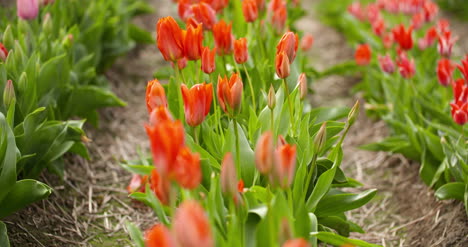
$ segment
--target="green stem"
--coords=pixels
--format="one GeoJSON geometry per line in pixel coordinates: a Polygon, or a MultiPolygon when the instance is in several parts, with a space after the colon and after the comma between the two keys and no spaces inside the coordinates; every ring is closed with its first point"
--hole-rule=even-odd
{"type": "Polygon", "coordinates": [[[252,82],[249,74],[247,69],[245,65],[245,64],[244,62],[243,67],[247,77],[251,93],[252,98],[252,102],[255,113],[256,111],[256,103],[254,91],[252,82]]]}
{"type": "Polygon", "coordinates": [[[227,66],[225,55],[222,55],[223,67],[226,77],[228,74],[226,64],[227,66]]]}
{"type": "Polygon", "coordinates": [[[308,176],[305,184],[304,193],[304,199],[307,194],[313,175],[314,172],[316,167],[316,163],[318,156],[317,154],[314,154],[312,160],[311,167],[308,173],[308,176]]]}
{"type": "MultiPolygon", "coordinates": [[[[184,108],[182,95],[181,88],[180,80],[182,72],[178,69],[177,65],[175,66],[174,66],[176,74],[176,79],[177,91],[179,107],[179,119],[183,122],[185,119],[184,112],[184,108]]],[[[183,76],[182,74],[182,79],[184,82],[185,84],[185,79],[184,81],[183,76]]]]}
{"type": "Polygon", "coordinates": [[[271,130],[274,136],[275,133],[274,126],[274,109],[270,109],[271,115],[270,113],[271,119],[271,130]]]}
{"type": "Polygon", "coordinates": [[[293,214],[294,216],[294,206],[293,208],[294,203],[293,199],[293,195],[292,190],[290,185],[289,188],[287,190],[288,197],[289,209],[293,214]]]}
{"type": "Polygon", "coordinates": [[[290,115],[290,120],[293,130],[293,136],[295,132],[295,130],[294,116],[292,104],[289,92],[289,89],[286,80],[287,79],[283,79],[283,83],[285,92],[287,99],[289,107],[290,115]]]}
{"type": "Polygon", "coordinates": [[[200,83],[201,82],[200,78],[201,72],[201,58],[200,60],[196,62],[196,69],[198,70],[197,81],[196,83],[200,83]]]}
{"type": "Polygon", "coordinates": [[[192,128],[193,130],[194,139],[195,143],[199,145],[198,129],[198,126],[196,126],[192,128]]]}
{"type": "Polygon", "coordinates": [[[239,175],[243,174],[241,173],[240,160],[240,149],[239,138],[238,129],[237,118],[235,117],[233,118],[234,124],[235,141],[236,155],[236,169],[239,177],[242,177],[239,175]]]}

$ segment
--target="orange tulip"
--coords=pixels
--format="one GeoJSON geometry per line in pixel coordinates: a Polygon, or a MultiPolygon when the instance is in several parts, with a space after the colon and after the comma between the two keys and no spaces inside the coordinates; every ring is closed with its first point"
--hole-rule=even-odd
{"type": "Polygon", "coordinates": [[[167,120],[173,120],[172,116],[169,111],[166,107],[160,106],[161,107],[154,108],[150,115],[150,124],[153,126],[157,125],[158,123],[163,122],[167,120]]]}
{"type": "Polygon", "coordinates": [[[181,84],[181,89],[184,103],[185,113],[185,117],[188,125],[193,126],[191,127],[197,126],[203,122],[205,118],[209,113],[212,101],[212,84],[207,84],[203,83],[201,84],[196,84],[189,90],[185,84],[181,84]]]}
{"type": "Polygon", "coordinates": [[[283,247],[308,247],[310,246],[307,241],[301,238],[297,239],[295,239],[286,241],[282,246],[283,247]]]}
{"type": "Polygon", "coordinates": [[[279,78],[283,79],[288,77],[290,73],[290,63],[287,54],[283,51],[280,52],[280,53],[276,55],[276,72],[279,78]]]}
{"type": "Polygon", "coordinates": [[[308,34],[307,34],[303,36],[301,40],[301,50],[306,51],[310,50],[314,42],[314,39],[312,35],[308,34]]]}
{"type": "Polygon", "coordinates": [[[164,176],[160,176],[160,175],[157,171],[157,169],[153,169],[150,179],[150,187],[153,192],[157,197],[162,204],[167,205],[169,204],[171,199],[170,188],[170,181],[164,176]]]}
{"type": "Polygon", "coordinates": [[[243,14],[245,18],[246,22],[254,22],[258,17],[258,11],[257,4],[256,0],[245,0],[242,2],[242,6],[243,14]]]}
{"type": "Polygon", "coordinates": [[[240,110],[242,97],[243,85],[242,81],[238,74],[232,74],[229,81],[226,76],[223,78],[218,76],[217,94],[219,103],[224,112],[229,113],[227,114],[231,115],[239,110],[240,110]]]}
{"type": "Polygon", "coordinates": [[[237,64],[241,64],[246,63],[249,57],[246,38],[241,38],[237,40],[235,40],[234,45],[234,57],[237,64]]]}
{"type": "Polygon", "coordinates": [[[256,0],[256,5],[259,12],[263,10],[264,10],[265,6],[265,0],[256,0]]]}
{"type": "Polygon", "coordinates": [[[171,120],[161,122],[155,125],[147,125],[145,126],[148,137],[149,136],[153,158],[154,163],[160,173],[165,176],[168,174],[172,173],[175,162],[180,149],[184,146],[185,142],[184,129],[182,124],[179,120],[175,121],[169,121],[171,120]]]}
{"type": "Polygon", "coordinates": [[[174,234],[179,247],[214,247],[214,242],[208,218],[202,207],[195,201],[184,201],[176,211],[174,218],[173,225],[174,234]]]}
{"type": "Polygon", "coordinates": [[[307,78],[305,74],[306,73],[301,73],[298,79],[298,85],[299,89],[300,97],[301,100],[305,99],[306,95],[307,97],[307,93],[308,87],[307,78]]]}
{"type": "Polygon", "coordinates": [[[146,90],[146,103],[148,111],[150,114],[152,112],[154,108],[161,107],[159,106],[167,107],[167,100],[164,89],[157,79],[155,79],[148,82],[146,90]]]}
{"type": "Polygon", "coordinates": [[[275,156],[274,161],[275,163],[272,170],[272,176],[273,182],[281,187],[281,188],[285,189],[290,186],[294,176],[296,161],[296,146],[286,143],[284,139],[280,135],[278,142],[275,152],[275,156]]]}
{"type": "Polygon", "coordinates": [[[184,41],[184,53],[188,60],[197,60],[201,58],[202,52],[203,35],[202,24],[197,24],[199,25],[195,28],[190,25],[188,26],[184,41]]]}
{"type": "Polygon", "coordinates": [[[277,55],[282,52],[285,52],[288,57],[289,62],[291,65],[295,59],[298,47],[298,35],[293,33],[289,31],[284,34],[278,44],[276,48],[277,49],[276,53],[277,55]]]}
{"type": "Polygon", "coordinates": [[[164,225],[160,224],[156,224],[150,229],[145,233],[145,246],[148,247],[174,247],[176,246],[173,238],[170,232],[164,225]]]}
{"type": "Polygon", "coordinates": [[[233,36],[231,32],[232,27],[232,23],[228,25],[223,19],[213,26],[213,33],[216,46],[218,54],[221,55],[228,55],[232,53],[233,47],[233,36]]]}
{"type": "Polygon", "coordinates": [[[287,17],[287,9],[285,5],[280,5],[280,7],[274,10],[272,17],[272,20],[271,20],[273,28],[275,29],[276,33],[280,33],[284,31],[286,23],[287,17]]]}
{"type": "Polygon", "coordinates": [[[203,24],[203,28],[206,30],[211,30],[217,21],[216,14],[215,10],[209,5],[205,3],[201,2],[202,3],[195,4],[191,6],[191,10],[196,21],[203,24]]]}
{"type": "Polygon", "coordinates": [[[223,193],[227,196],[231,196],[235,197],[237,195],[238,187],[237,189],[238,183],[236,169],[233,158],[231,153],[227,153],[224,157],[222,162],[220,176],[221,188],[223,193]]]}
{"type": "Polygon", "coordinates": [[[169,16],[169,17],[160,18],[157,24],[157,45],[163,56],[166,61],[176,61],[184,56],[183,41],[183,34],[182,30],[177,23],[173,18],[169,16]]]}
{"type": "Polygon", "coordinates": [[[200,166],[200,157],[198,153],[192,154],[188,147],[183,147],[179,152],[176,159],[174,167],[174,175],[175,179],[183,188],[190,189],[194,189],[200,184],[202,176],[200,166]]]}
{"type": "Polygon", "coordinates": [[[355,60],[358,65],[364,66],[369,64],[371,59],[371,50],[369,45],[367,44],[361,44],[363,45],[359,45],[355,53],[355,60]]]}
{"type": "Polygon", "coordinates": [[[229,5],[229,0],[202,0],[202,2],[208,3],[212,8],[218,12],[222,10],[229,5]]]}
{"type": "Polygon", "coordinates": [[[256,166],[260,173],[265,175],[269,173],[273,165],[274,146],[273,139],[273,133],[270,131],[264,132],[257,142],[255,150],[255,156],[256,166]]]}
{"type": "Polygon", "coordinates": [[[204,73],[209,74],[210,74],[215,70],[216,66],[215,62],[216,48],[214,48],[211,52],[210,49],[207,47],[206,46],[203,50],[202,57],[202,61],[201,68],[204,73]]]}

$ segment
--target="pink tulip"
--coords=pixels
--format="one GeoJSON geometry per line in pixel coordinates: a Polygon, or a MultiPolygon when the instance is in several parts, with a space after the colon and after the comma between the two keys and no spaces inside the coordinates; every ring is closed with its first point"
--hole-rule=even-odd
{"type": "Polygon", "coordinates": [[[38,0],[17,0],[17,14],[19,18],[27,20],[34,19],[37,17],[39,10],[39,4],[38,0]]]}

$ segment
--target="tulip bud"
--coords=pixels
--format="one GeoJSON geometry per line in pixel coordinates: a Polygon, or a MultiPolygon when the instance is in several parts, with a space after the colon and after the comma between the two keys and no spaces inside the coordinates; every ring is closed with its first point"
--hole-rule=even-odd
{"type": "Polygon", "coordinates": [[[275,163],[273,167],[271,176],[274,184],[277,185],[283,189],[285,189],[291,185],[294,175],[296,163],[296,146],[285,143],[284,139],[280,135],[275,154],[274,163],[275,163]]]}
{"type": "Polygon", "coordinates": [[[10,48],[14,47],[14,39],[11,26],[9,25],[8,25],[5,30],[3,36],[3,45],[6,47],[10,48]]]}
{"type": "Polygon", "coordinates": [[[235,40],[234,45],[234,57],[237,64],[241,64],[246,63],[249,57],[247,45],[247,39],[245,38],[241,38],[237,40],[235,40]]]}
{"type": "Polygon", "coordinates": [[[221,167],[220,179],[222,192],[227,196],[230,197],[234,197],[237,193],[237,182],[238,184],[236,170],[233,158],[231,153],[227,153],[224,157],[221,167]]]}
{"type": "Polygon", "coordinates": [[[354,124],[355,121],[359,114],[359,101],[356,101],[355,105],[353,107],[349,113],[348,116],[348,123],[350,126],[354,124]]]}
{"type": "Polygon", "coordinates": [[[288,77],[290,74],[290,65],[288,57],[284,51],[283,51],[276,55],[276,72],[279,78],[283,79],[288,77]]]}
{"type": "Polygon", "coordinates": [[[13,104],[16,100],[15,92],[13,84],[11,80],[8,80],[5,86],[3,94],[3,102],[4,106],[8,109],[9,108],[11,104],[13,104]]]}
{"type": "Polygon", "coordinates": [[[64,46],[66,48],[70,48],[72,45],[74,40],[74,36],[71,34],[67,34],[69,35],[66,35],[62,41],[62,46],[64,46]]]}
{"type": "Polygon", "coordinates": [[[203,50],[202,57],[201,62],[202,60],[201,68],[203,72],[207,74],[211,74],[215,69],[216,63],[215,65],[216,48],[214,48],[211,52],[210,49],[207,47],[206,46],[203,50]]]}
{"type": "Polygon", "coordinates": [[[256,0],[245,0],[242,2],[242,6],[243,14],[245,18],[246,22],[253,22],[257,19],[258,15],[258,11],[257,4],[256,0]]]}
{"type": "Polygon", "coordinates": [[[273,133],[271,131],[267,131],[261,136],[257,142],[255,149],[255,158],[256,166],[260,173],[265,175],[269,173],[273,165],[274,153],[273,133]]]}
{"type": "Polygon", "coordinates": [[[301,40],[301,49],[304,51],[308,51],[312,47],[314,40],[313,36],[309,34],[305,34],[301,40]]]}
{"type": "Polygon", "coordinates": [[[18,88],[17,90],[20,92],[26,92],[27,90],[28,82],[28,78],[26,72],[23,72],[20,77],[18,84],[17,82],[18,88]]]}
{"type": "Polygon", "coordinates": [[[42,27],[44,33],[48,34],[52,33],[53,29],[53,23],[51,19],[51,14],[47,12],[43,18],[42,27]]]}
{"type": "Polygon", "coordinates": [[[157,79],[148,82],[146,92],[146,103],[149,114],[150,113],[154,110],[153,109],[160,106],[167,107],[167,100],[164,89],[157,79]]]}
{"type": "Polygon", "coordinates": [[[275,89],[274,91],[273,85],[271,85],[269,90],[268,97],[268,106],[272,111],[275,108],[276,104],[276,100],[275,89]]]}
{"type": "Polygon", "coordinates": [[[324,122],[317,133],[314,139],[314,150],[315,154],[317,154],[321,152],[326,144],[327,130],[326,126],[327,122],[324,122]]]}
{"type": "Polygon", "coordinates": [[[8,51],[2,43],[0,43],[0,61],[5,61],[8,56],[8,51]]]}
{"type": "Polygon", "coordinates": [[[17,0],[17,15],[20,19],[27,20],[35,19],[37,17],[39,10],[39,4],[38,0],[17,0]]]}
{"type": "Polygon", "coordinates": [[[304,100],[307,95],[308,86],[307,81],[307,79],[305,73],[301,73],[298,79],[298,84],[299,88],[300,98],[302,100],[304,100]]]}

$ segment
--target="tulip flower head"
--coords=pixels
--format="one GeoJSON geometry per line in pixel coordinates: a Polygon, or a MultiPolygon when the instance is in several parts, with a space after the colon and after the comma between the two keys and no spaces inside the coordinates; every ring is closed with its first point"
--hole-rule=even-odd
{"type": "Polygon", "coordinates": [[[39,1],[37,0],[17,0],[17,15],[20,19],[27,20],[31,20],[36,18],[39,12],[39,1]]]}
{"type": "Polygon", "coordinates": [[[249,57],[247,43],[247,39],[245,38],[241,38],[237,40],[235,40],[234,45],[234,57],[237,64],[243,64],[247,61],[249,57]]]}
{"type": "Polygon", "coordinates": [[[161,203],[165,205],[169,205],[172,199],[170,185],[170,181],[165,177],[160,175],[157,169],[153,169],[151,174],[150,181],[150,187],[153,192],[157,197],[161,203]]]}
{"type": "Polygon", "coordinates": [[[175,179],[181,187],[188,189],[195,189],[200,184],[202,177],[200,165],[200,155],[197,153],[191,153],[188,147],[182,147],[179,151],[173,167],[173,171],[175,179]]]}
{"type": "Polygon", "coordinates": [[[283,137],[281,135],[278,141],[277,146],[274,152],[274,163],[271,175],[273,183],[284,189],[288,188],[291,185],[294,175],[296,163],[296,146],[286,143],[283,137]]]}
{"type": "Polygon", "coordinates": [[[232,116],[240,110],[242,97],[243,88],[243,84],[241,79],[238,74],[232,74],[229,80],[226,76],[224,78],[220,77],[218,78],[217,93],[219,103],[224,112],[231,116],[232,116]]]}
{"type": "Polygon", "coordinates": [[[191,11],[193,14],[194,19],[198,22],[203,24],[203,28],[206,30],[212,30],[213,27],[217,21],[216,15],[216,11],[209,5],[203,2],[200,3],[196,4],[195,4],[191,6],[191,11]]]}
{"type": "Polygon", "coordinates": [[[218,12],[222,10],[229,5],[229,0],[201,0],[201,1],[206,3],[210,5],[216,12],[218,12]]]}
{"type": "Polygon", "coordinates": [[[276,55],[275,66],[278,77],[282,79],[287,78],[290,74],[290,62],[286,53],[287,52],[281,51],[280,53],[276,55]]]}
{"type": "Polygon", "coordinates": [[[227,153],[224,157],[222,162],[220,176],[221,187],[222,191],[226,196],[235,198],[238,192],[238,187],[237,189],[238,184],[236,168],[235,165],[234,160],[231,153],[227,153]]]}
{"type": "Polygon", "coordinates": [[[243,1],[242,2],[242,8],[244,17],[247,23],[248,22],[253,22],[258,18],[258,14],[257,1],[255,0],[245,0],[243,1]]]}
{"type": "Polygon", "coordinates": [[[454,121],[456,123],[459,125],[463,125],[467,123],[468,121],[468,102],[462,103],[460,100],[459,102],[451,103],[451,114],[454,121]]]}
{"type": "Polygon", "coordinates": [[[448,57],[450,57],[452,52],[452,48],[456,41],[457,41],[458,37],[451,38],[451,31],[446,31],[439,35],[439,40],[437,48],[439,53],[443,56],[448,57]]]}
{"type": "Polygon", "coordinates": [[[379,54],[378,59],[379,63],[381,68],[383,72],[391,74],[395,71],[395,65],[392,59],[389,55],[381,56],[379,54]]]}
{"type": "Polygon", "coordinates": [[[403,54],[397,61],[397,65],[399,69],[399,71],[402,77],[407,79],[412,78],[415,72],[415,70],[414,59],[409,60],[405,54],[403,54]]]}
{"type": "Polygon", "coordinates": [[[373,22],[372,23],[372,29],[374,33],[378,36],[383,36],[386,28],[385,23],[383,18],[380,18],[373,22]]]}
{"type": "Polygon", "coordinates": [[[299,40],[298,35],[293,33],[289,31],[284,34],[278,44],[276,48],[276,53],[277,55],[282,52],[285,52],[288,57],[288,58],[290,65],[295,60],[298,47],[298,44],[299,40]]]}
{"type": "Polygon", "coordinates": [[[203,122],[205,118],[209,113],[212,101],[212,92],[213,88],[211,83],[209,84],[204,83],[200,84],[196,84],[189,90],[185,84],[181,84],[181,89],[184,103],[185,115],[186,120],[188,125],[193,127],[197,126],[203,122]]]}
{"type": "Polygon", "coordinates": [[[303,36],[301,40],[301,49],[302,51],[306,51],[310,50],[314,42],[314,39],[312,35],[311,34],[307,34],[303,36]]]}
{"type": "Polygon", "coordinates": [[[305,99],[307,95],[308,87],[307,78],[305,73],[301,73],[298,79],[298,83],[300,99],[303,100],[305,99]]]}
{"type": "Polygon", "coordinates": [[[145,246],[148,247],[176,247],[173,237],[168,229],[162,224],[156,224],[150,229],[145,233],[145,246]]]}
{"type": "Polygon", "coordinates": [[[283,32],[285,28],[286,24],[287,16],[287,8],[285,4],[281,4],[278,8],[274,9],[273,12],[271,22],[274,29],[278,34],[283,32]]]}
{"type": "Polygon", "coordinates": [[[404,26],[405,25],[401,24],[393,29],[392,30],[394,40],[398,43],[400,48],[404,50],[410,50],[413,46],[412,33],[413,27],[410,26],[407,30],[404,26]]]}
{"type": "Polygon", "coordinates": [[[363,7],[362,6],[360,2],[356,1],[347,7],[349,8],[347,9],[350,14],[356,18],[361,21],[364,21],[366,18],[366,14],[363,7]]]}
{"type": "Polygon", "coordinates": [[[162,106],[161,106],[154,108],[150,114],[150,123],[153,127],[154,126],[161,122],[168,121],[172,121],[173,119],[173,118],[169,111],[166,107],[162,106]]]}
{"type": "Polygon", "coordinates": [[[455,68],[454,66],[449,59],[443,58],[438,61],[437,72],[436,70],[437,74],[439,83],[444,86],[448,86],[451,83],[452,79],[452,75],[455,68]]]}
{"type": "Polygon", "coordinates": [[[461,65],[457,65],[457,67],[459,70],[463,75],[465,79],[465,81],[468,81],[468,54],[467,54],[464,59],[464,60],[461,61],[461,65]]]}
{"type": "Polygon", "coordinates": [[[437,4],[433,3],[435,2],[428,1],[426,1],[424,2],[423,11],[425,19],[426,22],[430,22],[434,20],[434,19],[437,15],[439,10],[437,4]]]}
{"type": "Polygon", "coordinates": [[[286,241],[282,246],[283,247],[310,247],[310,246],[307,241],[301,238],[297,239],[294,239],[286,241]]]}
{"type": "Polygon", "coordinates": [[[184,201],[176,211],[173,222],[173,227],[174,235],[179,247],[214,247],[214,242],[208,218],[202,207],[198,203],[194,201],[184,201]]]}
{"type": "Polygon", "coordinates": [[[216,66],[215,62],[216,52],[216,48],[213,48],[213,50],[210,50],[209,47],[204,47],[203,50],[202,57],[201,62],[202,60],[201,67],[202,71],[207,74],[211,74],[215,70],[216,66]]]}
{"type": "Polygon", "coordinates": [[[454,102],[456,103],[460,103],[458,102],[464,103],[468,102],[468,86],[464,79],[459,79],[452,83],[452,85],[454,98],[454,102]]]}
{"type": "Polygon", "coordinates": [[[361,44],[363,45],[359,45],[355,53],[355,60],[358,65],[364,66],[369,64],[371,59],[371,50],[369,45],[367,44],[361,44]]]}
{"type": "Polygon", "coordinates": [[[418,46],[420,50],[423,50],[432,45],[437,38],[438,38],[438,34],[436,28],[437,27],[432,27],[428,29],[425,36],[418,41],[418,46]]]}
{"type": "Polygon", "coordinates": [[[148,111],[150,114],[152,112],[154,108],[161,107],[159,106],[167,107],[168,104],[164,89],[157,79],[155,79],[148,82],[146,90],[146,103],[148,111]]]}
{"type": "Polygon", "coordinates": [[[232,28],[232,24],[227,24],[223,19],[213,26],[213,33],[218,55],[228,55],[232,53],[233,49],[233,40],[234,40],[233,36],[231,32],[232,28]]]}
{"type": "Polygon", "coordinates": [[[203,35],[202,24],[198,24],[198,25],[195,29],[193,26],[189,25],[186,32],[184,40],[184,53],[188,60],[192,60],[191,61],[200,59],[202,55],[203,48],[202,43],[203,45],[203,35]]]}
{"type": "Polygon", "coordinates": [[[5,61],[8,56],[8,51],[2,43],[0,43],[0,59],[1,61],[5,61]]]}
{"type": "Polygon", "coordinates": [[[177,23],[171,16],[159,19],[157,26],[157,45],[165,60],[175,62],[180,59],[184,57],[184,51],[183,47],[184,39],[184,35],[182,30],[177,23]]]}
{"type": "Polygon", "coordinates": [[[271,170],[273,166],[274,152],[274,146],[273,133],[270,131],[266,131],[268,132],[263,133],[261,137],[258,140],[255,149],[255,158],[256,166],[260,173],[265,175],[269,173],[271,170]]]}

